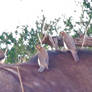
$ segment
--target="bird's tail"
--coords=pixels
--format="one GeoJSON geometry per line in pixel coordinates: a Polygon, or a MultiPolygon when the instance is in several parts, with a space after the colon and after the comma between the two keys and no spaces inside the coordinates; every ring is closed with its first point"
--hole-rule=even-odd
{"type": "Polygon", "coordinates": [[[79,60],[79,57],[76,50],[72,51],[71,52],[73,57],[76,62],[80,61],[79,60]]]}

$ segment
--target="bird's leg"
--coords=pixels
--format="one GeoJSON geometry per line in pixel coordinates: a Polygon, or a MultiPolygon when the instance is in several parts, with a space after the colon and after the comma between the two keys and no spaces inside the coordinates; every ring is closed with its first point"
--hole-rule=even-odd
{"type": "Polygon", "coordinates": [[[40,69],[39,67],[38,72],[43,72],[45,69],[45,67],[41,67],[40,65],[40,69]]]}

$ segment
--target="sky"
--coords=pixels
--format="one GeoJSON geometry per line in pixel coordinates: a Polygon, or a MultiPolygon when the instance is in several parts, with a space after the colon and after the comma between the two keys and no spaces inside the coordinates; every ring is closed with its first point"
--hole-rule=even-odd
{"type": "MultiPolygon", "coordinates": [[[[0,33],[5,32],[15,31],[16,26],[24,25],[28,24],[26,25],[34,25],[36,20],[38,16],[41,16],[41,11],[42,9],[45,16],[46,16],[48,20],[51,20],[55,18],[61,17],[63,15],[70,16],[72,15],[76,17],[77,19],[78,17],[79,16],[81,11],[80,7],[76,6],[76,5],[75,1],[75,0],[4,0],[0,0],[0,33]],[[75,12],[74,14],[74,10],[77,10],[76,14],[75,12]]],[[[77,1],[78,1],[80,0],[76,0],[77,1]]]]}

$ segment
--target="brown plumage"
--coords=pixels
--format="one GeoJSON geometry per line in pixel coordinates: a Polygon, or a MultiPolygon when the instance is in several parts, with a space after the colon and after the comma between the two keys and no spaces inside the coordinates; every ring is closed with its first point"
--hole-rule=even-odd
{"type": "Polygon", "coordinates": [[[38,72],[42,72],[46,69],[48,69],[49,59],[48,52],[44,49],[46,48],[39,46],[41,45],[36,45],[36,48],[38,52],[38,62],[40,69],[39,67],[38,72]]]}
{"type": "Polygon", "coordinates": [[[70,50],[75,61],[79,61],[79,57],[78,56],[77,51],[74,40],[73,40],[72,36],[70,36],[65,32],[60,32],[61,36],[62,36],[65,49],[66,49],[70,50]]]}

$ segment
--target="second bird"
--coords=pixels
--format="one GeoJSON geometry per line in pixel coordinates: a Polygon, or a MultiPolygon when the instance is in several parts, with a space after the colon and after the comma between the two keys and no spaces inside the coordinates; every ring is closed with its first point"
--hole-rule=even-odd
{"type": "Polygon", "coordinates": [[[60,34],[63,39],[63,41],[65,49],[67,49],[71,52],[73,57],[76,62],[80,61],[79,60],[79,57],[77,53],[77,49],[76,48],[75,43],[72,37],[70,36],[65,32],[60,32],[60,34]]]}

